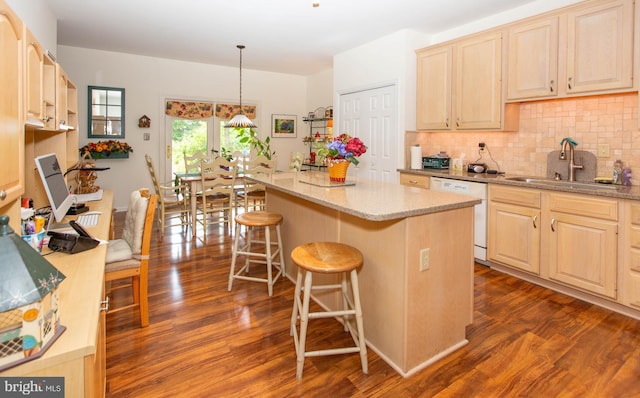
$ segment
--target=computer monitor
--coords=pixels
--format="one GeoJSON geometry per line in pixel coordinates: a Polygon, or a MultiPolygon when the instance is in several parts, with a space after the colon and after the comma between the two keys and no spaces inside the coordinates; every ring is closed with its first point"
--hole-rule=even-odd
{"type": "Polygon", "coordinates": [[[50,215],[50,226],[54,217],[58,224],[65,216],[70,208],[75,202],[77,198],[70,194],[69,189],[64,178],[64,172],[61,168],[55,153],[45,155],[36,157],[35,162],[46,192],[52,211],[52,218],[50,215]]]}

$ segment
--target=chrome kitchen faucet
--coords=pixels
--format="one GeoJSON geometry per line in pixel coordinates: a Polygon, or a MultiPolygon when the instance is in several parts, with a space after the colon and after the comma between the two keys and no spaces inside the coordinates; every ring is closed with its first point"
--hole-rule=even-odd
{"type": "Polygon", "coordinates": [[[569,151],[568,174],[568,181],[575,181],[575,169],[583,169],[583,165],[576,165],[574,161],[574,152],[575,148],[578,144],[576,141],[568,137],[562,138],[561,145],[560,157],[561,161],[566,159],[566,149],[567,143],[569,146],[569,151]]]}

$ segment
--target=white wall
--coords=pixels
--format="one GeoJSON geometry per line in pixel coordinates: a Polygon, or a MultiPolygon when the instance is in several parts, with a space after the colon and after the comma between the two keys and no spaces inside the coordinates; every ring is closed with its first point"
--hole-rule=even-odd
{"type": "MultiPolygon", "coordinates": [[[[219,102],[237,102],[239,95],[238,68],[186,62],[65,46],[58,46],[58,60],[78,89],[79,125],[80,147],[89,141],[87,137],[87,85],[96,85],[125,88],[126,111],[125,128],[125,141],[135,149],[128,159],[98,160],[99,164],[112,168],[101,172],[97,184],[104,188],[113,189],[115,196],[115,208],[125,209],[129,192],[142,186],[150,187],[151,183],[144,159],[145,152],[150,154],[159,169],[160,156],[164,155],[164,119],[163,106],[165,98],[178,98],[219,102]],[[139,129],[136,122],[142,115],[147,115],[151,120],[151,129],[139,129]],[[143,132],[151,132],[151,141],[143,141],[143,132]]],[[[272,114],[289,114],[298,116],[299,123],[307,111],[307,78],[300,76],[243,69],[243,103],[258,105],[258,114],[255,121],[260,136],[264,138],[270,134],[272,114]]],[[[272,149],[276,150],[279,168],[287,168],[290,152],[305,151],[300,134],[298,139],[278,138],[272,139],[272,149]]]]}
{"type": "Polygon", "coordinates": [[[329,69],[307,77],[307,106],[308,112],[312,111],[319,107],[333,106],[333,69],[329,69]]]}
{"type": "MultiPolygon", "coordinates": [[[[337,54],[334,58],[334,84],[335,94],[334,101],[335,107],[334,112],[339,119],[339,98],[340,94],[378,87],[382,85],[392,83],[396,85],[398,96],[397,138],[399,142],[397,156],[397,167],[403,167],[404,163],[403,146],[404,130],[415,128],[415,89],[416,85],[415,50],[419,44],[429,40],[427,36],[411,30],[402,30],[353,49],[337,54]]],[[[334,123],[339,126],[339,120],[334,123]]]]}

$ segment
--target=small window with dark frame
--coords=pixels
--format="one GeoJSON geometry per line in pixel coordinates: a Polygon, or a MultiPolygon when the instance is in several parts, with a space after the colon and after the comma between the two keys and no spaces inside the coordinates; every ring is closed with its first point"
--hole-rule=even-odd
{"type": "Polygon", "coordinates": [[[88,86],[88,138],[125,138],[125,90],[121,88],[92,86],[88,86]]]}

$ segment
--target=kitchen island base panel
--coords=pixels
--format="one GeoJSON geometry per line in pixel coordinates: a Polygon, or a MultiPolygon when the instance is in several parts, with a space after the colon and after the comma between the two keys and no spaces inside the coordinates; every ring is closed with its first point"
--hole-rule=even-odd
{"type": "MultiPolygon", "coordinates": [[[[286,215],[282,228],[285,253],[289,254],[295,246],[314,241],[333,241],[345,243],[358,248],[363,253],[364,263],[359,273],[360,291],[363,310],[365,335],[368,345],[403,376],[408,375],[466,344],[466,326],[472,322],[473,312],[473,206],[387,221],[370,221],[276,190],[267,188],[267,205],[269,209],[286,215]],[[430,248],[429,269],[420,272],[420,249],[430,248]]],[[[321,306],[331,309],[339,308],[339,294],[314,293],[313,297],[321,306]]],[[[289,279],[295,280],[296,269],[290,267],[287,271],[289,279]]],[[[330,275],[322,275],[324,283],[336,282],[330,275]]]]}

